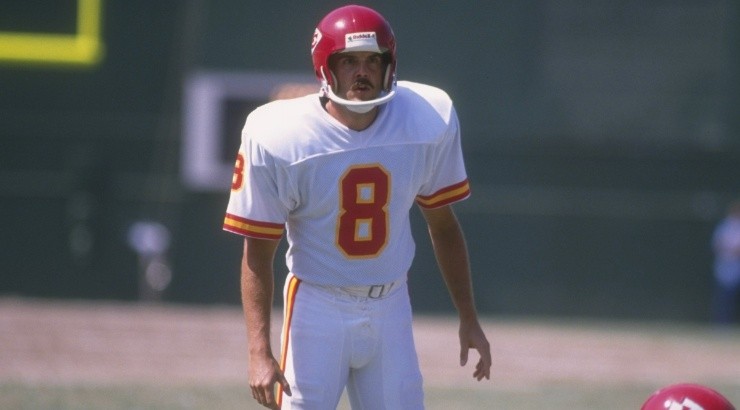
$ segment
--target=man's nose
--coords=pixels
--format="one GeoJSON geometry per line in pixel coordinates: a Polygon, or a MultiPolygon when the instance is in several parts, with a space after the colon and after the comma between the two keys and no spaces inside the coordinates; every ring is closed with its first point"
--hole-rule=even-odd
{"type": "Polygon", "coordinates": [[[359,76],[364,77],[368,75],[369,71],[369,64],[368,62],[363,60],[358,63],[357,70],[357,76],[359,76]]]}

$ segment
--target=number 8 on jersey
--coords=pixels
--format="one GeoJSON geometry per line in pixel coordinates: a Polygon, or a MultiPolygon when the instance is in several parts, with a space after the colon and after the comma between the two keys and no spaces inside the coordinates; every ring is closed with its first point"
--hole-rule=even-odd
{"type": "Polygon", "coordinates": [[[388,216],[387,209],[390,197],[390,175],[381,165],[377,164],[355,166],[348,169],[340,179],[340,211],[337,225],[336,244],[345,256],[352,258],[369,258],[377,256],[387,244],[388,230],[388,216]]]}

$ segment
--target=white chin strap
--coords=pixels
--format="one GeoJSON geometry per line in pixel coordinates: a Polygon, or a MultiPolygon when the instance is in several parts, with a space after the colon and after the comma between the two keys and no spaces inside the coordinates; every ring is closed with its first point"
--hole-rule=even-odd
{"type": "Polygon", "coordinates": [[[336,103],[344,106],[349,110],[353,112],[363,114],[369,112],[375,107],[383,104],[389,101],[394,97],[396,92],[394,84],[390,92],[386,93],[380,97],[372,100],[364,101],[357,101],[347,100],[337,96],[328,85],[321,87],[325,89],[324,93],[329,99],[336,103]]]}
{"type": "MultiPolygon", "coordinates": [[[[336,95],[328,84],[328,83],[324,77],[321,87],[320,94],[327,97],[332,101],[345,107],[349,110],[356,113],[363,114],[369,112],[375,107],[386,103],[394,97],[396,93],[396,85],[394,80],[390,91],[382,94],[381,96],[375,99],[367,101],[355,101],[344,99],[336,95]]],[[[323,70],[322,71],[322,75],[324,75],[323,70]]]]}

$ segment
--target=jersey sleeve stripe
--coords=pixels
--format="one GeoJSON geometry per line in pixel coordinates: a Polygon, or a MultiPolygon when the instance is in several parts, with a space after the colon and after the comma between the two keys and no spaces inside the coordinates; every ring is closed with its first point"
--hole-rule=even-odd
{"type": "Polygon", "coordinates": [[[416,202],[423,208],[434,208],[443,206],[467,198],[470,194],[470,187],[467,179],[458,183],[442,189],[429,196],[417,196],[416,202]]]}
{"type": "Polygon", "coordinates": [[[223,229],[227,231],[246,236],[267,239],[281,239],[285,229],[283,224],[256,221],[240,217],[227,213],[224,220],[223,229]]]}

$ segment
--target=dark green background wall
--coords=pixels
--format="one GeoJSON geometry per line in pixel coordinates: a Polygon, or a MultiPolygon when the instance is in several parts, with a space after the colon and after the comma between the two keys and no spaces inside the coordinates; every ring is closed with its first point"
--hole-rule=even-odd
{"type": "MultiPolygon", "coordinates": [[[[732,1],[633,2],[528,0],[504,2],[368,2],[390,19],[399,41],[399,78],[431,83],[446,89],[457,102],[474,197],[456,207],[469,241],[479,307],[486,314],[610,317],[706,321],[712,276],[709,237],[727,202],[740,194],[739,58],[738,5],[732,1]]],[[[137,257],[125,242],[129,225],[141,219],[162,221],[172,233],[173,282],[163,297],[168,301],[191,303],[238,303],[239,239],[220,230],[228,193],[190,190],[180,180],[183,125],[183,88],[186,77],[196,71],[312,73],[308,49],[315,22],[341,2],[158,1],[103,1],[104,59],[91,67],[0,62],[0,294],[44,297],[137,299],[137,257]]],[[[417,211],[413,215],[419,252],[411,273],[413,299],[418,310],[451,311],[417,211]]],[[[58,31],[73,30],[67,21],[77,3],[70,0],[53,12],[0,1],[0,32],[45,27],[58,31]]]]}

